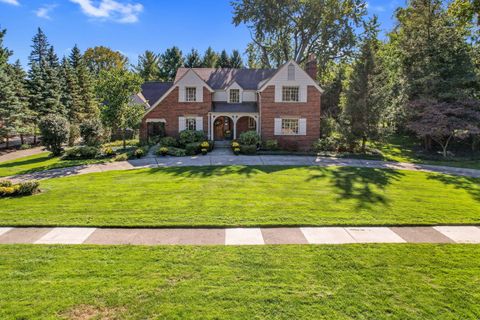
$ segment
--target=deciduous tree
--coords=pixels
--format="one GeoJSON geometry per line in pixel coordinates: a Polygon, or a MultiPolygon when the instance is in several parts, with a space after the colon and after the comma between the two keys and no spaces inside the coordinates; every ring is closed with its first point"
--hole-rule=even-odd
{"type": "Polygon", "coordinates": [[[123,69],[127,68],[128,64],[128,58],[118,51],[115,51],[107,47],[103,46],[98,46],[87,49],[84,54],[84,59],[86,64],[92,73],[97,75],[103,70],[108,70],[114,68],[123,69]]]}

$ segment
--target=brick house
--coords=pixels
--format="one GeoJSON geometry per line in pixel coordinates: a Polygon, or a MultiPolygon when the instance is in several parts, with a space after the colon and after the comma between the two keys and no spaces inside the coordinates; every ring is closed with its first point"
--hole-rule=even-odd
{"type": "Polygon", "coordinates": [[[177,136],[181,130],[203,130],[210,140],[236,139],[243,131],[256,130],[263,140],[276,139],[281,147],[294,150],[309,150],[320,133],[320,103],[322,88],[313,80],[318,70],[313,58],[309,60],[304,71],[295,61],[290,61],[277,69],[225,69],[203,68],[179,68],[173,82],[147,82],[142,87],[142,92],[138,95],[146,105],[146,112],[143,118],[140,131],[142,140],[158,134],[163,126],[167,136],[177,136]]]}

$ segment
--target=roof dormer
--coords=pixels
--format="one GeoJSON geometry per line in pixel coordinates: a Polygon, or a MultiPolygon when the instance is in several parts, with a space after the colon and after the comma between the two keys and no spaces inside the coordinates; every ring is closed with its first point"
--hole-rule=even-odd
{"type": "Polygon", "coordinates": [[[229,85],[226,89],[227,99],[228,103],[242,103],[243,89],[235,80],[234,82],[229,85]]]}

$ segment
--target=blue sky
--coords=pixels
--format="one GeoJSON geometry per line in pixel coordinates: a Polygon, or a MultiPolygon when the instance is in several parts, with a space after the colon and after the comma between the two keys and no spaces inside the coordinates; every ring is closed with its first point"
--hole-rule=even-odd
{"type": "MultiPolygon", "coordinates": [[[[60,56],[67,54],[76,43],[82,50],[97,45],[104,45],[120,51],[135,63],[138,55],[147,49],[157,52],[161,52],[176,44],[184,53],[195,47],[202,53],[210,44],[216,51],[239,49],[242,53],[250,39],[249,30],[244,26],[235,27],[232,23],[232,11],[229,0],[0,0],[0,28],[7,28],[7,35],[5,41],[7,47],[15,52],[13,59],[20,59],[25,66],[30,51],[31,39],[38,26],[42,28],[60,56]]],[[[378,0],[370,0],[368,4],[370,14],[378,14],[382,30],[389,30],[393,24],[393,12],[397,6],[403,5],[403,0],[384,1],[378,0]]]]}

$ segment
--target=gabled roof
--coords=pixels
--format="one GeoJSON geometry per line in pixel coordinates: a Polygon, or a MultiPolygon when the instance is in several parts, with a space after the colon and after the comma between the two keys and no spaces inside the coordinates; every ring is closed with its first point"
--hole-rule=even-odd
{"type": "MultiPolygon", "coordinates": [[[[257,90],[258,86],[260,82],[269,78],[276,72],[276,69],[244,69],[222,68],[193,68],[196,74],[210,86],[213,90],[221,90],[230,86],[234,81],[245,90],[257,90]]],[[[190,68],[179,68],[176,75],[175,82],[177,82],[190,68]]]]}
{"type": "Polygon", "coordinates": [[[141,92],[149,104],[151,105],[158,101],[173,85],[173,82],[167,82],[153,81],[151,82],[145,82],[141,87],[142,92],[141,92]]]}

